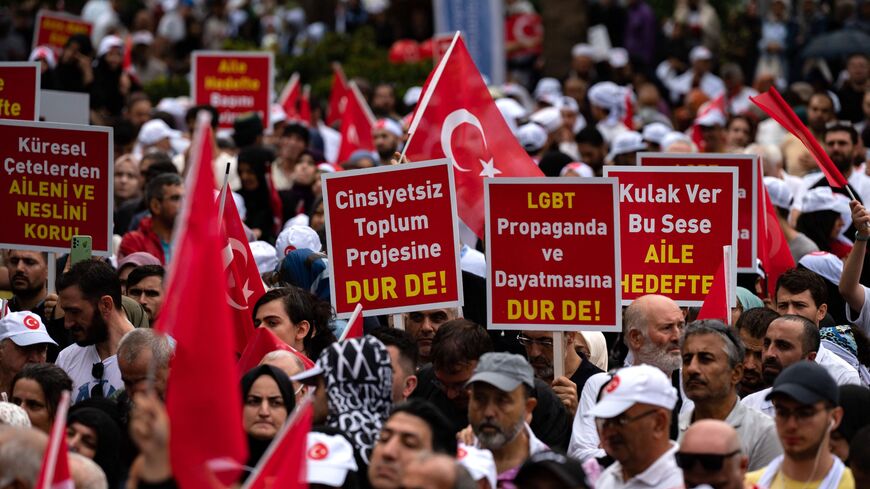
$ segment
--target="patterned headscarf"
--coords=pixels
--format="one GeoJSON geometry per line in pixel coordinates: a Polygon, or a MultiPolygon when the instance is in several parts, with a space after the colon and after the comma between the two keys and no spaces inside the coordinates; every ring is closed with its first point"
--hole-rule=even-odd
{"type": "Polygon", "coordinates": [[[335,343],[321,353],[317,363],[324,371],[328,401],[328,415],[326,424],[340,430],[347,435],[364,464],[368,464],[371,450],[383,424],[392,406],[392,369],[390,355],[384,344],[370,335],[335,343]]]}

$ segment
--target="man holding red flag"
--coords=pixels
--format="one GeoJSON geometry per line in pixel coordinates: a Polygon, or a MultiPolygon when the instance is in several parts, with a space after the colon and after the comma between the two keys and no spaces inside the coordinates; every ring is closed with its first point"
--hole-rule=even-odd
{"type": "Polygon", "coordinates": [[[167,409],[171,428],[170,450],[173,476],[183,489],[213,489],[217,479],[226,485],[238,479],[238,469],[247,458],[247,445],[241,421],[241,399],[235,362],[232,317],[225,288],[214,285],[226,283],[222,257],[223,250],[217,204],[214,198],[214,179],[212,161],[213,145],[208,113],[201,113],[190,154],[190,167],[187,184],[191,198],[186,200],[180,218],[177,254],[186,258],[173,261],[170,268],[167,295],[157,329],[172,336],[177,342],[176,353],[171,364],[171,372],[167,387],[167,409]]]}
{"type": "Polygon", "coordinates": [[[409,139],[406,145],[406,156],[411,161],[421,161],[446,157],[451,160],[454,170],[459,218],[480,238],[484,232],[483,179],[487,177],[519,177],[544,176],[515,138],[493,100],[462,39],[458,34],[425,85],[409,130],[409,139]]]}

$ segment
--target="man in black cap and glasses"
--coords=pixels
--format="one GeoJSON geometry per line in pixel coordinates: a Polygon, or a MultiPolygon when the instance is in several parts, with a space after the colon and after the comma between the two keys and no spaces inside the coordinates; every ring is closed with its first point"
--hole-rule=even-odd
{"type": "Polygon", "coordinates": [[[122,337],[134,328],[127,319],[121,305],[121,286],[116,272],[105,262],[88,260],[74,265],[71,270],[58,279],[59,306],[64,310],[64,325],[75,343],[61,351],[56,362],[73,380],[72,403],[94,397],[107,397],[124,386],[117,359],[117,349],[122,337]]]}
{"type": "Polygon", "coordinates": [[[783,452],[777,439],[773,420],[768,416],[739,402],[737,386],[743,376],[744,347],[733,331],[716,319],[691,322],[686,328],[680,341],[682,357],[682,381],[686,396],[694,402],[694,406],[680,414],[678,442],[682,440],[691,424],[704,419],[722,420],[736,429],[739,434],[743,451],[748,457],[750,470],[762,468],[783,452]]]}
{"type": "Polygon", "coordinates": [[[748,457],[742,453],[740,437],[735,429],[724,421],[708,419],[695,422],[685,431],[676,460],[683,472],[686,488],[693,488],[705,484],[714,489],[743,489],[743,483],[749,461],[748,457]]]}
{"type": "Polygon", "coordinates": [[[746,482],[770,489],[797,487],[812,489],[850,489],[856,487],[851,471],[829,449],[830,433],[838,427],[844,413],[839,405],[839,391],[835,381],[824,367],[809,361],[800,361],[786,368],[776,379],[768,396],[774,406],[776,428],[784,453],[763,469],[747,474],[746,482]]]}

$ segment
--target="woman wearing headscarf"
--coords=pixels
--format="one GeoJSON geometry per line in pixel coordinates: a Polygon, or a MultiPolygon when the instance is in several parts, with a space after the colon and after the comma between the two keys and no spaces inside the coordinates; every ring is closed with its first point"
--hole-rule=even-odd
{"type": "Polygon", "coordinates": [[[578,348],[588,361],[604,372],[608,372],[608,352],[606,340],[604,336],[601,332],[581,331],[579,341],[578,348]]]}
{"type": "Polygon", "coordinates": [[[239,151],[237,169],[242,188],[237,193],[243,198],[246,209],[245,224],[251,229],[258,240],[274,243],[275,239],[275,223],[274,214],[270,202],[270,195],[266,179],[267,165],[272,159],[272,151],[256,146],[250,146],[239,151]]]}
{"type": "Polygon", "coordinates": [[[114,117],[120,116],[125,104],[126,96],[140,88],[123,69],[123,41],[118,36],[108,35],[101,40],[97,52],[97,58],[93,71],[93,82],[90,88],[90,109],[98,114],[104,121],[114,117]]]}
{"type": "Polygon", "coordinates": [[[360,472],[365,473],[372,447],[392,406],[392,366],[389,352],[381,341],[371,336],[365,336],[335,343],[321,353],[317,363],[322,368],[326,386],[328,409],[326,425],[339,429],[348,436],[353,446],[360,464],[360,472]]]}
{"type": "Polygon", "coordinates": [[[107,414],[98,408],[87,405],[76,405],[70,409],[67,419],[67,441],[70,451],[80,454],[93,460],[102,469],[106,476],[109,488],[118,487],[120,470],[121,430],[117,423],[107,414]]]}
{"type": "MultiPolygon", "coordinates": [[[[293,385],[289,378],[281,369],[268,365],[261,365],[249,371],[242,377],[241,383],[243,402],[243,426],[248,439],[249,458],[246,465],[252,468],[256,466],[274,438],[280,431],[295,406],[295,398],[293,385]]],[[[243,482],[247,477],[247,473],[242,478],[243,482]]]]}

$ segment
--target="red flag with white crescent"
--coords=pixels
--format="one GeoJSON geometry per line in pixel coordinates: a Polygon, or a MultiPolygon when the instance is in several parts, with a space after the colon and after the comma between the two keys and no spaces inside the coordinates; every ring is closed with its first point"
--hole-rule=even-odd
{"type": "Polygon", "coordinates": [[[422,161],[447,157],[453,164],[457,196],[458,213],[463,222],[479,237],[484,236],[484,202],[483,179],[487,177],[527,177],[544,176],[539,168],[517,141],[494,102],[461,37],[457,33],[451,46],[427,81],[410,127],[406,154],[410,161],[422,161]]]}
{"type": "Polygon", "coordinates": [[[333,67],[334,75],[330,94],[329,105],[325,120],[326,125],[332,127],[335,122],[341,120],[341,116],[346,107],[349,90],[346,79],[340,64],[334,62],[333,67]]]}
{"type": "Polygon", "coordinates": [[[294,120],[299,119],[299,111],[298,106],[301,95],[301,90],[300,77],[298,73],[294,72],[291,76],[281,93],[279,97],[278,102],[286,113],[288,120],[294,120]]]}
{"type": "Polygon", "coordinates": [[[361,149],[371,151],[375,150],[372,131],[376,121],[367,103],[354,83],[350,81],[346,107],[341,118],[341,141],[336,163],[340,164],[350,159],[353,152],[361,149]]]}

